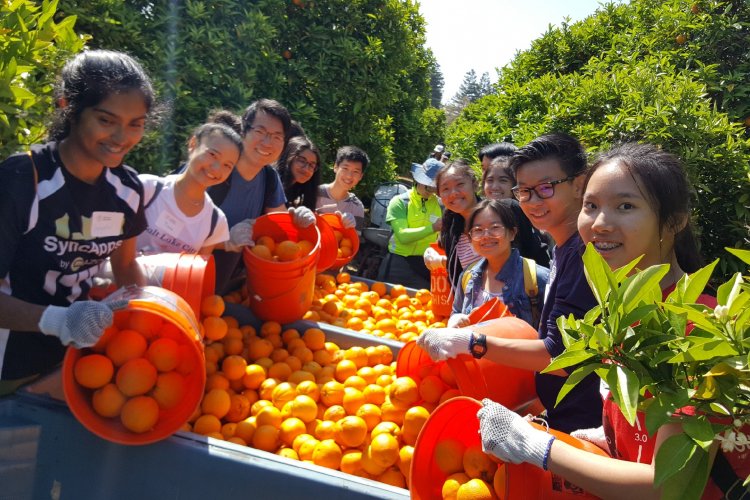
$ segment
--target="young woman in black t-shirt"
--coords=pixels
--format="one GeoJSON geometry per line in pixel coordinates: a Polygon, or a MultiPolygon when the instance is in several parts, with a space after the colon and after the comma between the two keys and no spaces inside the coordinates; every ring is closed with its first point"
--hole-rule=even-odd
{"type": "Polygon", "coordinates": [[[146,284],[135,260],[136,236],[146,228],[142,199],[143,191],[135,171],[122,164],[124,157],[143,137],[145,124],[154,104],[154,93],[150,80],[140,65],[124,53],[94,50],[79,54],[64,66],[56,93],[57,114],[50,130],[50,143],[33,146],[29,152],[13,155],[0,165],[0,288],[0,391],[8,392],[32,377],[50,370],[62,360],[65,345],[84,347],[95,344],[103,330],[112,323],[112,311],[107,305],[87,300],[92,277],[99,272],[109,256],[117,285],[146,284]]]}

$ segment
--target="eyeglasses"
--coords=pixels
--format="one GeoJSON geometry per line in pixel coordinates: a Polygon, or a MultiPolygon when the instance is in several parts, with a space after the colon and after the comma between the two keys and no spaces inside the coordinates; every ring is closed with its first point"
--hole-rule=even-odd
{"type": "Polygon", "coordinates": [[[529,188],[521,188],[517,186],[512,187],[511,190],[515,198],[520,202],[526,202],[530,200],[532,191],[541,199],[548,199],[554,196],[555,189],[555,185],[567,182],[575,179],[581,173],[578,173],[559,180],[555,180],[538,184],[529,188]]]}
{"type": "Polygon", "coordinates": [[[309,161],[305,158],[301,156],[297,156],[293,159],[304,169],[312,170],[313,172],[317,170],[319,165],[315,162],[311,162],[309,161]]]}
{"type": "Polygon", "coordinates": [[[268,140],[272,143],[277,145],[279,144],[283,144],[286,136],[282,133],[273,133],[269,132],[266,128],[262,127],[250,127],[250,131],[256,135],[256,136],[265,140],[268,140]]]}
{"type": "Polygon", "coordinates": [[[506,228],[504,226],[495,224],[487,228],[478,227],[478,226],[471,228],[469,234],[472,240],[480,240],[486,235],[493,238],[498,238],[504,236],[506,228]]]}

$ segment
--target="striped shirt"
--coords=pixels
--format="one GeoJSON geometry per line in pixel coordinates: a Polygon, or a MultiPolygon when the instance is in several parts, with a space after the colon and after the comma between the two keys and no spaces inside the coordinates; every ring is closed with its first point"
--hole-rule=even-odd
{"type": "Polygon", "coordinates": [[[457,255],[463,269],[466,269],[470,265],[480,259],[480,257],[474,250],[467,235],[462,233],[459,238],[456,248],[457,255]]]}
{"type": "MultiPolygon", "coordinates": [[[[146,228],[146,221],[143,206],[143,190],[135,172],[128,167],[105,168],[99,178],[92,184],[85,183],[71,174],[64,166],[57,151],[57,142],[32,147],[33,165],[28,154],[19,154],[12,156],[0,164],[0,255],[0,291],[32,304],[66,306],[75,301],[87,299],[92,278],[102,270],[107,258],[127,240],[136,236],[146,228]]],[[[14,332],[0,328],[0,379],[15,379],[44,372],[63,360],[64,348],[57,338],[29,332],[14,332]]]]}

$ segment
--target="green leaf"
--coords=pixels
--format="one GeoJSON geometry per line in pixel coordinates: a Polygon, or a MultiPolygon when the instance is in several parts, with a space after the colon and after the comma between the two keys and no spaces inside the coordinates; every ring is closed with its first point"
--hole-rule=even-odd
{"type": "Polygon", "coordinates": [[[555,406],[557,406],[564,398],[579,382],[599,368],[606,367],[602,364],[598,363],[596,364],[588,364],[577,369],[569,375],[560,390],[556,399],[555,406]]]}
{"type": "Polygon", "coordinates": [[[707,451],[713,442],[715,437],[715,432],[710,422],[703,416],[693,416],[691,417],[686,417],[682,419],[682,426],[688,436],[689,436],[705,450],[707,451]]]}
{"type": "Polygon", "coordinates": [[[621,322],[621,324],[626,325],[632,325],[640,321],[649,314],[658,309],[658,306],[654,304],[646,304],[638,307],[626,313],[621,322]]]}
{"type": "MultiPolygon", "coordinates": [[[[662,499],[675,500],[696,500],[700,499],[707,483],[710,470],[709,453],[696,446],[696,452],[692,454],[683,468],[679,471],[670,477],[665,479],[662,491],[662,499]]],[[[659,468],[658,455],[657,458],[656,473],[658,474],[659,468]]]]}
{"type": "Polygon", "coordinates": [[[695,345],[669,359],[669,363],[679,363],[697,361],[701,361],[728,356],[734,356],[738,354],[736,350],[730,343],[723,339],[709,339],[690,336],[689,341],[695,345]]]}
{"type": "Polygon", "coordinates": [[[644,296],[653,292],[654,287],[659,288],[659,283],[664,276],[669,272],[669,265],[663,263],[662,265],[652,266],[647,269],[627,278],[624,284],[626,285],[622,295],[623,312],[627,314],[638,306],[644,296]]]}
{"type": "Polygon", "coordinates": [[[725,248],[725,250],[739,258],[746,264],[750,265],[750,250],[739,249],[731,248],[725,248]]]}
{"type": "Polygon", "coordinates": [[[667,479],[686,467],[691,458],[699,448],[697,444],[685,433],[678,433],[667,438],[661,445],[656,455],[655,468],[654,486],[658,487],[667,479]]]}
{"type": "Polygon", "coordinates": [[[709,280],[712,273],[719,261],[717,259],[708,265],[689,275],[683,276],[676,285],[672,293],[667,297],[666,302],[681,302],[692,303],[696,302],[698,298],[705,288],[709,280]]]}
{"type": "Polygon", "coordinates": [[[600,306],[604,305],[611,289],[613,288],[614,277],[608,264],[596,250],[591,243],[587,244],[582,258],[584,265],[584,272],[595,298],[600,306]]]}
{"type": "Polygon", "coordinates": [[[631,370],[619,365],[613,365],[609,370],[606,379],[613,398],[629,423],[633,425],[635,421],[638,402],[638,397],[640,389],[640,383],[637,376],[631,370]]]}
{"type": "Polygon", "coordinates": [[[672,303],[664,303],[663,306],[665,310],[678,314],[682,314],[686,315],[686,320],[691,322],[697,327],[702,328],[716,336],[723,336],[722,332],[711,319],[707,318],[705,311],[707,309],[705,306],[699,305],[686,304],[680,305],[672,303]]]}
{"type": "Polygon", "coordinates": [[[551,362],[541,373],[547,373],[561,369],[577,365],[588,359],[592,358],[596,354],[592,352],[577,348],[569,348],[561,354],[553,359],[551,362]]]}

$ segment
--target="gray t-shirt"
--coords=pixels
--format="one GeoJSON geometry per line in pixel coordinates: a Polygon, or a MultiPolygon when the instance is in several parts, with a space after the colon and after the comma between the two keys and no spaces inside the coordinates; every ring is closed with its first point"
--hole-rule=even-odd
{"type": "Polygon", "coordinates": [[[337,211],[349,213],[355,217],[357,224],[357,230],[362,230],[365,224],[364,217],[364,205],[354,193],[349,192],[347,198],[337,201],[332,198],[327,185],[320,185],[318,188],[318,197],[315,210],[319,213],[334,213],[337,211]]]}

